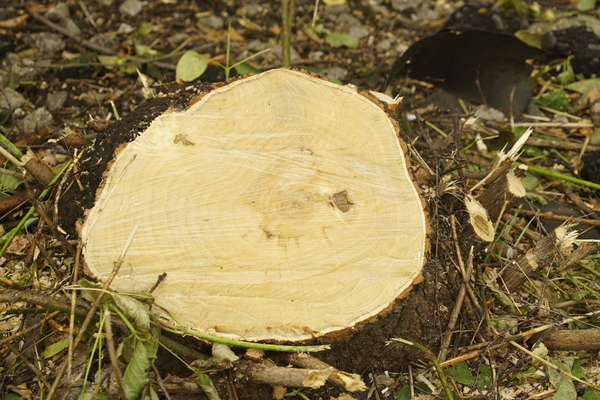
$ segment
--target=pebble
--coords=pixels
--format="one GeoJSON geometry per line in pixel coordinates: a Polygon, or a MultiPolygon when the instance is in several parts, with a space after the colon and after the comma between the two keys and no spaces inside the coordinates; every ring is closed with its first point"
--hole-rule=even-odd
{"type": "Polygon", "coordinates": [[[391,49],[393,43],[392,39],[385,39],[381,41],[376,45],[376,50],[379,51],[386,51],[391,49]]]}
{"type": "Polygon", "coordinates": [[[129,34],[135,31],[136,29],[135,27],[129,24],[125,23],[121,23],[117,31],[118,34],[129,34]]]}
{"type": "Polygon", "coordinates": [[[109,48],[119,45],[120,40],[116,34],[110,33],[100,34],[96,35],[89,39],[91,43],[103,46],[109,48]]]}
{"type": "Polygon", "coordinates": [[[251,40],[253,41],[248,42],[245,49],[251,52],[255,52],[255,53],[263,50],[266,48],[266,44],[262,41],[258,39],[251,40]]]}
{"type": "Polygon", "coordinates": [[[246,10],[246,17],[251,18],[263,12],[264,7],[258,4],[254,3],[250,3],[245,6],[246,10]]]}
{"type": "Polygon", "coordinates": [[[35,67],[35,61],[26,58],[22,59],[19,55],[8,51],[4,59],[7,65],[9,71],[16,63],[19,67],[18,70],[19,76],[21,80],[35,80],[40,73],[41,69],[35,67]]]}
{"type": "Polygon", "coordinates": [[[51,93],[47,95],[46,102],[46,107],[51,114],[55,114],[59,112],[62,108],[68,96],[68,92],[63,90],[55,93],[51,93]]]}
{"type": "Polygon", "coordinates": [[[20,133],[25,135],[30,134],[41,128],[52,126],[53,118],[49,111],[44,107],[42,107],[35,110],[28,115],[17,123],[20,133]]]}
{"type": "Polygon", "coordinates": [[[411,18],[415,21],[432,21],[437,20],[441,18],[441,14],[435,11],[428,8],[421,8],[415,13],[411,15],[411,18]]]}
{"type": "Polygon", "coordinates": [[[175,47],[179,46],[181,44],[191,36],[188,33],[184,32],[180,32],[171,36],[167,39],[169,43],[173,45],[175,47]]]}
{"type": "Polygon", "coordinates": [[[41,33],[30,34],[35,46],[42,54],[37,56],[39,57],[37,58],[54,57],[56,53],[60,52],[65,49],[66,43],[62,35],[56,33],[45,32],[41,33]]]}
{"type": "Polygon", "coordinates": [[[81,30],[80,29],[74,21],[70,18],[67,19],[62,21],[61,25],[71,34],[75,36],[79,36],[81,34],[81,30]]]}
{"type": "Polygon", "coordinates": [[[358,38],[358,39],[362,39],[368,36],[369,35],[369,31],[365,28],[362,26],[356,26],[350,28],[348,33],[358,38]]]}
{"type": "MultiPolygon", "coordinates": [[[[271,53],[281,60],[282,58],[282,48],[281,44],[276,44],[271,47],[271,53]]],[[[302,59],[301,58],[299,54],[293,46],[292,46],[290,50],[290,58],[292,62],[298,60],[302,59]]]]}
{"type": "Polygon", "coordinates": [[[374,13],[385,14],[389,13],[389,9],[384,5],[384,1],[382,0],[370,0],[369,2],[369,6],[374,13]]]}
{"type": "Polygon", "coordinates": [[[209,15],[211,16],[204,17],[200,19],[200,22],[207,27],[212,29],[219,30],[223,29],[225,25],[225,22],[223,18],[215,15],[209,15]]]}
{"type": "Polygon", "coordinates": [[[504,120],[505,116],[503,112],[497,109],[484,105],[479,105],[475,110],[473,114],[474,116],[484,120],[500,122],[504,120]]]}
{"type": "Polygon", "coordinates": [[[67,5],[63,2],[59,2],[45,13],[45,17],[55,22],[65,20],[70,18],[70,11],[67,5]]]}
{"type": "Polygon", "coordinates": [[[332,67],[324,69],[320,73],[320,74],[330,80],[333,80],[342,81],[347,77],[349,73],[347,69],[339,67],[332,67]]]}
{"type": "Polygon", "coordinates": [[[413,8],[414,9],[418,7],[423,1],[424,0],[391,0],[391,5],[394,10],[398,11],[402,11],[413,8]]]}
{"type": "Polygon", "coordinates": [[[349,12],[350,10],[349,6],[346,3],[342,5],[326,6],[323,11],[323,17],[325,18],[329,18],[333,20],[336,20],[338,16],[349,12]]]}
{"type": "Polygon", "coordinates": [[[20,107],[24,104],[26,100],[23,95],[11,88],[7,87],[3,89],[5,95],[0,95],[0,108],[9,109],[8,105],[10,104],[10,108],[13,110],[20,107]],[[8,98],[8,103],[6,99],[6,98],[8,98]]]}
{"type": "Polygon", "coordinates": [[[134,17],[136,16],[142,11],[144,4],[142,1],[138,0],[126,0],[126,1],[122,3],[119,7],[119,12],[133,18],[134,17]]]}

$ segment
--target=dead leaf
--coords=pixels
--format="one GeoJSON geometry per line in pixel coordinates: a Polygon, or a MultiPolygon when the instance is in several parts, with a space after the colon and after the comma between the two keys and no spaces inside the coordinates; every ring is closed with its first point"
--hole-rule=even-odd
{"type": "Polygon", "coordinates": [[[25,14],[18,17],[13,18],[8,20],[0,21],[0,27],[7,28],[15,27],[24,23],[29,18],[29,14],[25,14]]]}
{"type": "Polygon", "coordinates": [[[594,102],[600,98],[600,86],[598,86],[593,88],[588,92],[587,97],[587,99],[589,103],[593,103],[594,102]]]}

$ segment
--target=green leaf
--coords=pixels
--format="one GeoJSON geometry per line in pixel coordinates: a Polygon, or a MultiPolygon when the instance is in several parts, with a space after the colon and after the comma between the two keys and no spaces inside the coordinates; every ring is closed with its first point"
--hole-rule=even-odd
{"type": "Polygon", "coordinates": [[[147,38],[154,32],[159,30],[159,26],[153,24],[149,22],[142,22],[136,32],[136,37],[142,39],[147,38]]]}
{"type": "Polygon", "coordinates": [[[579,358],[576,358],[575,360],[574,358],[571,374],[580,379],[585,380],[587,377],[581,365],[579,358]]]}
{"type": "Polygon", "coordinates": [[[595,128],[591,135],[590,140],[590,144],[599,145],[600,143],[600,128],[595,128]]]}
{"type": "Polygon", "coordinates": [[[19,86],[20,82],[20,78],[19,67],[20,63],[14,63],[8,75],[8,78],[6,83],[6,87],[10,87],[11,89],[15,89],[19,86]]]}
{"type": "Polygon", "coordinates": [[[80,394],[78,400],[109,400],[109,397],[102,393],[97,392],[97,390],[91,390],[84,393],[80,394]]]}
{"type": "Polygon", "coordinates": [[[239,360],[239,357],[232,351],[230,347],[224,344],[215,342],[212,346],[212,357],[215,364],[221,364],[227,362],[233,362],[239,360]]]}
{"type": "Polygon", "coordinates": [[[517,384],[521,384],[525,382],[533,375],[537,373],[538,369],[535,367],[531,366],[525,371],[519,372],[513,376],[514,380],[517,384]]]}
{"type": "Polygon", "coordinates": [[[129,296],[121,294],[113,294],[113,299],[118,307],[133,324],[138,331],[144,332],[148,332],[150,328],[150,319],[149,310],[139,301],[129,296]]]}
{"type": "Polygon", "coordinates": [[[69,339],[67,338],[60,341],[50,345],[44,349],[44,350],[43,354],[44,358],[49,358],[59,353],[63,350],[69,347],[69,339]]]}
{"type": "Polygon", "coordinates": [[[208,64],[208,58],[192,50],[185,53],[180,59],[177,65],[176,70],[176,78],[188,82],[192,81],[196,79],[202,75],[207,68],[208,64]]]}
{"type": "Polygon", "coordinates": [[[359,40],[356,36],[348,34],[334,33],[330,33],[325,37],[325,41],[331,46],[337,48],[341,47],[345,47],[353,49],[359,45],[359,40]]]}
{"type": "Polygon", "coordinates": [[[209,376],[205,374],[199,373],[198,375],[197,382],[208,398],[210,400],[221,400],[212,381],[209,376]]]}
{"type": "Polygon", "coordinates": [[[570,102],[566,94],[563,90],[558,90],[537,100],[535,104],[555,110],[562,111],[567,111],[571,110],[570,102]]]}
{"type": "Polygon", "coordinates": [[[539,179],[535,176],[531,174],[527,173],[521,178],[521,182],[526,191],[532,191],[536,189],[538,187],[539,183],[539,179]]]}
{"type": "Polygon", "coordinates": [[[396,400],[410,400],[411,396],[410,390],[410,386],[408,385],[406,385],[396,392],[395,393],[396,400]]]}
{"type": "Polygon", "coordinates": [[[314,40],[319,41],[321,36],[330,34],[331,32],[325,28],[323,24],[320,23],[313,26],[306,24],[303,29],[307,36],[314,40]]]}
{"type": "Polygon", "coordinates": [[[583,80],[571,83],[565,86],[565,89],[571,90],[585,95],[591,90],[595,88],[600,87],[600,78],[591,79],[583,80]]]}
{"type": "Polygon", "coordinates": [[[539,343],[531,352],[541,358],[545,359],[547,357],[548,353],[548,349],[543,343],[539,343]]]}
{"type": "Polygon", "coordinates": [[[565,85],[571,83],[576,80],[575,79],[575,75],[574,71],[570,62],[571,57],[568,57],[563,64],[563,71],[558,74],[557,77],[558,82],[562,85],[565,85]]]}
{"type": "Polygon", "coordinates": [[[491,369],[488,365],[482,364],[479,367],[479,374],[477,377],[476,384],[478,388],[487,389],[491,387],[493,382],[492,377],[492,373],[491,369]]]}
{"type": "Polygon", "coordinates": [[[137,340],[134,334],[132,334],[125,338],[119,345],[117,349],[117,358],[120,370],[124,370],[125,369],[133,357],[136,343],[137,340]]]}
{"type": "MultiPolygon", "coordinates": [[[[6,192],[10,193],[14,193],[17,189],[23,182],[22,180],[12,175],[2,173],[0,176],[0,191],[4,193],[6,192]]],[[[12,170],[14,168],[8,168],[12,170]]]]}
{"type": "Polygon", "coordinates": [[[590,11],[594,10],[595,6],[596,0],[579,0],[577,7],[580,11],[590,11]]]}
{"type": "Polygon", "coordinates": [[[471,373],[465,361],[463,361],[452,366],[449,368],[443,370],[447,375],[451,377],[456,381],[470,387],[474,386],[475,381],[475,377],[471,373]]]}
{"type": "Polygon", "coordinates": [[[151,355],[146,341],[136,340],[135,346],[132,357],[125,370],[123,377],[123,388],[127,399],[133,400],[137,398],[145,385],[149,382],[146,372],[150,365],[149,356],[151,355]]]}
{"type": "Polygon", "coordinates": [[[136,54],[141,57],[154,57],[157,53],[157,51],[150,46],[146,45],[139,44],[135,44],[136,54]]]}
{"type": "Polygon", "coordinates": [[[156,80],[162,79],[164,77],[162,71],[156,64],[152,63],[148,63],[145,70],[146,75],[147,75],[156,80]]]}
{"type": "Polygon", "coordinates": [[[600,392],[597,391],[592,389],[585,392],[581,398],[583,399],[581,400],[600,400],[600,392]]]}
{"type": "Polygon", "coordinates": [[[541,156],[543,152],[539,147],[527,145],[523,145],[523,154],[527,157],[531,157],[529,158],[541,156]]]}
{"type": "Polygon", "coordinates": [[[548,204],[545,198],[542,196],[536,193],[531,192],[527,192],[525,196],[525,199],[535,202],[536,202],[542,205],[546,205],[548,204]]]}
{"type": "Polygon", "coordinates": [[[8,109],[0,108],[0,125],[2,125],[6,123],[10,117],[10,113],[8,109]]]}
{"type": "Polygon", "coordinates": [[[255,68],[249,64],[245,62],[235,66],[235,69],[238,75],[244,75],[250,73],[256,73],[263,72],[259,69],[255,68]]]}
{"type": "MultiPolygon", "coordinates": [[[[577,400],[577,394],[572,380],[563,374],[549,367],[546,367],[546,372],[550,382],[557,390],[551,399],[556,400],[577,400]]],[[[550,358],[547,359],[562,370],[570,373],[572,368],[574,357],[566,357],[561,360],[550,358]]]]}
{"type": "MultiPolygon", "coordinates": [[[[96,301],[97,298],[100,293],[100,290],[81,290],[81,297],[86,300],[92,303],[96,301]]],[[[78,284],[81,288],[86,289],[86,288],[91,289],[101,289],[101,285],[94,283],[84,278],[78,280],[78,284]]],[[[102,305],[107,304],[107,302],[113,303],[112,297],[108,296],[104,296],[102,300],[102,305]]]]}
{"type": "Polygon", "coordinates": [[[119,60],[118,56],[100,55],[97,56],[99,62],[104,66],[107,67],[113,67],[118,65],[119,64],[119,60]]]}

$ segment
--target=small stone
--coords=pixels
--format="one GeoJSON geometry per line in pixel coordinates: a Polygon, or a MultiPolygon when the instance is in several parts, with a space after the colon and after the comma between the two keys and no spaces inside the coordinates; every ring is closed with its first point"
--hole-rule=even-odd
{"type": "Polygon", "coordinates": [[[336,20],[338,16],[349,12],[350,10],[349,6],[346,4],[342,4],[344,5],[327,5],[323,11],[323,16],[329,18],[333,20],[336,20]]]}
{"type": "Polygon", "coordinates": [[[358,38],[358,39],[362,39],[368,36],[369,35],[369,31],[365,28],[362,26],[355,26],[357,27],[352,27],[350,28],[348,33],[358,38]]]}
{"type": "Polygon", "coordinates": [[[78,36],[82,33],[80,29],[74,21],[70,18],[67,19],[62,21],[63,26],[71,35],[78,36]]]}
{"type": "Polygon", "coordinates": [[[382,51],[382,52],[390,50],[392,46],[393,41],[390,39],[385,39],[381,41],[376,45],[376,50],[378,51],[382,51]]]}
{"type": "Polygon", "coordinates": [[[354,16],[349,13],[344,13],[338,17],[337,21],[346,25],[351,28],[354,27],[358,27],[362,26],[359,20],[354,16]]]}
{"type": "Polygon", "coordinates": [[[402,11],[413,8],[414,9],[418,7],[423,1],[424,0],[392,0],[391,3],[393,9],[397,11],[402,11]]]}
{"type": "Polygon", "coordinates": [[[256,39],[247,43],[246,48],[247,50],[255,53],[263,50],[266,48],[266,44],[262,41],[258,39],[256,39]]]}
{"type": "Polygon", "coordinates": [[[428,8],[420,8],[416,13],[411,15],[411,16],[414,21],[431,21],[440,19],[441,17],[440,13],[437,12],[428,8]]]}
{"type": "Polygon", "coordinates": [[[219,30],[223,29],[225,24],[225,23],[224,19],[215,15],[209,15],[211,16],[204,17],[200,19],[200,22],[205,26],[212,29],[219,30]]]}
{"type": "Polygon", "coordinates": [[[51,114],[55,114],[59,112],[62,108],[68,96],[68,91],[59,91],[59,92],[48,94],[46,101],[46,107],[51,114]]]}
{"type": "MultiPolygon", "coordinates": [[[[282,58],[282,48],[281,44],[277,44],[271,47],[271,53],[281,60],[282,58]]],[[[292,45],[290,52],[290,57],[291,61],[294,61],[302,59],[301,58],[299,54],[293,46],[292,45]]]]}
{"type": "Polygon", "coordinates": [[[264,7],[258,4],[254,3],[250,3],[245,6],[246,10],[246,17],[251,18],[263,12],[264,7]]]}
{"type": "Polygon", "coordinates": [[[45,17],[55,22],[63,20],[70,18],[70,11],[68,7],[65,3],[59,2],[45,13],[45,17]]]}
{"type": "Polygon", "coordinates": [[[134,17],[136,16],[142,11],[144,3],[142,1],[136,0],[127,0],[120,5],[122,6],[119,6],[119,10],[121,13],[133,18],[134,17]]]}
{"type": "Polygon", "coordinates": [[[120,41],[117,35],[113,33],[102,33],[104,34],[100,34],[96,35],[89,39],[90,42],[94,44],[100,45],[109,48],[111,48],[118,45],[120,41]]]}
{"type": "Polygon", "coordinates": [[[503,112],[497,109],[485,105],[481,105],[476,108],[473,114],[474,116],[484,120],[500,122],[504,120],[505,116],[503,112]]]}
{"type": "Polygon", "coordinates": [[[409,47],[409,45],[405,43],[400,43],[396,46],[395,51],[397,51],[399,53],[404,53],[409,47]]]}
{"type": "Polygon", "coordinates": [[[45,32],[43,33],[35,33],[31,35],[34,42],[35,47],[42,53],[38,58],[48,57],[51,58],[57,54],[55,53],[61,52],[66,46],[65,40],[64,40],[62,35],[54,33],[45,32]]]}
{"type": "Polygon", "coordinates": [[[41,128],[51,126],[53,118],[49,111],[44,107],[42,107],[35,110],[28,115],[20,121],[19,121],[17,125],[22,135],[23,134],[30,134],[41,128]]]}
{"type": "Polygon", "coordinates": [[[188,33],[184,32],[178,32],[167,39],[170,44],[176,47],[178,46],[184,42],[189,39],[190,35],[188,33]]]}
{"type": "Polygon", "coordinates": [[[343,81],[348,75],[348,70],[340,67],[330,67],[332,68],[328,68],[321,71],[320,74],[330,80],[343,81]]]}
{"type": "Polygon", "coordinates": [[[4,95],[0,94],[0,108],[8,109],[9,103],[11,109],[14,110],[22,106],[26,101],[23,95],[11,88],[7,87],[3,89],[4,95]],[[6,99],[6,98],[8,98],[8,103],[6,99]]]}
{"type": "Polygon", "coordinates": [[[129,24],[125,23],[121,23],[117,31],[118,34],[129,34],[135,31],[136,29],[136,28],[129,24]]]}

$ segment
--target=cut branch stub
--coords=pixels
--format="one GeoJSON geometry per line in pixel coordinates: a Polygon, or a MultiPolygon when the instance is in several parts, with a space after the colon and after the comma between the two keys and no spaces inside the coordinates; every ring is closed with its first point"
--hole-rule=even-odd
{"type": "Polygon", "coordinates": [[[427,223],[421,198],[409,172],[404,143],[398,137],[398,125],[378,100],[353,86],[339,86],[307,73],[281,69],[238,79],[199,97],[184,111],[163,113],[138,138],[119,149],[81,231],[85,246],[85,260],[90,273],[105,280],[135,224],[140,226],[112,288],[122,292],[147,291],[164,271],[168,275],[154,292],[156,304],[187,326],[221,336],[254,340],[297,341],[351,328],[384,312],[420,278],[428,247],[426,236],[427,223]]]}

